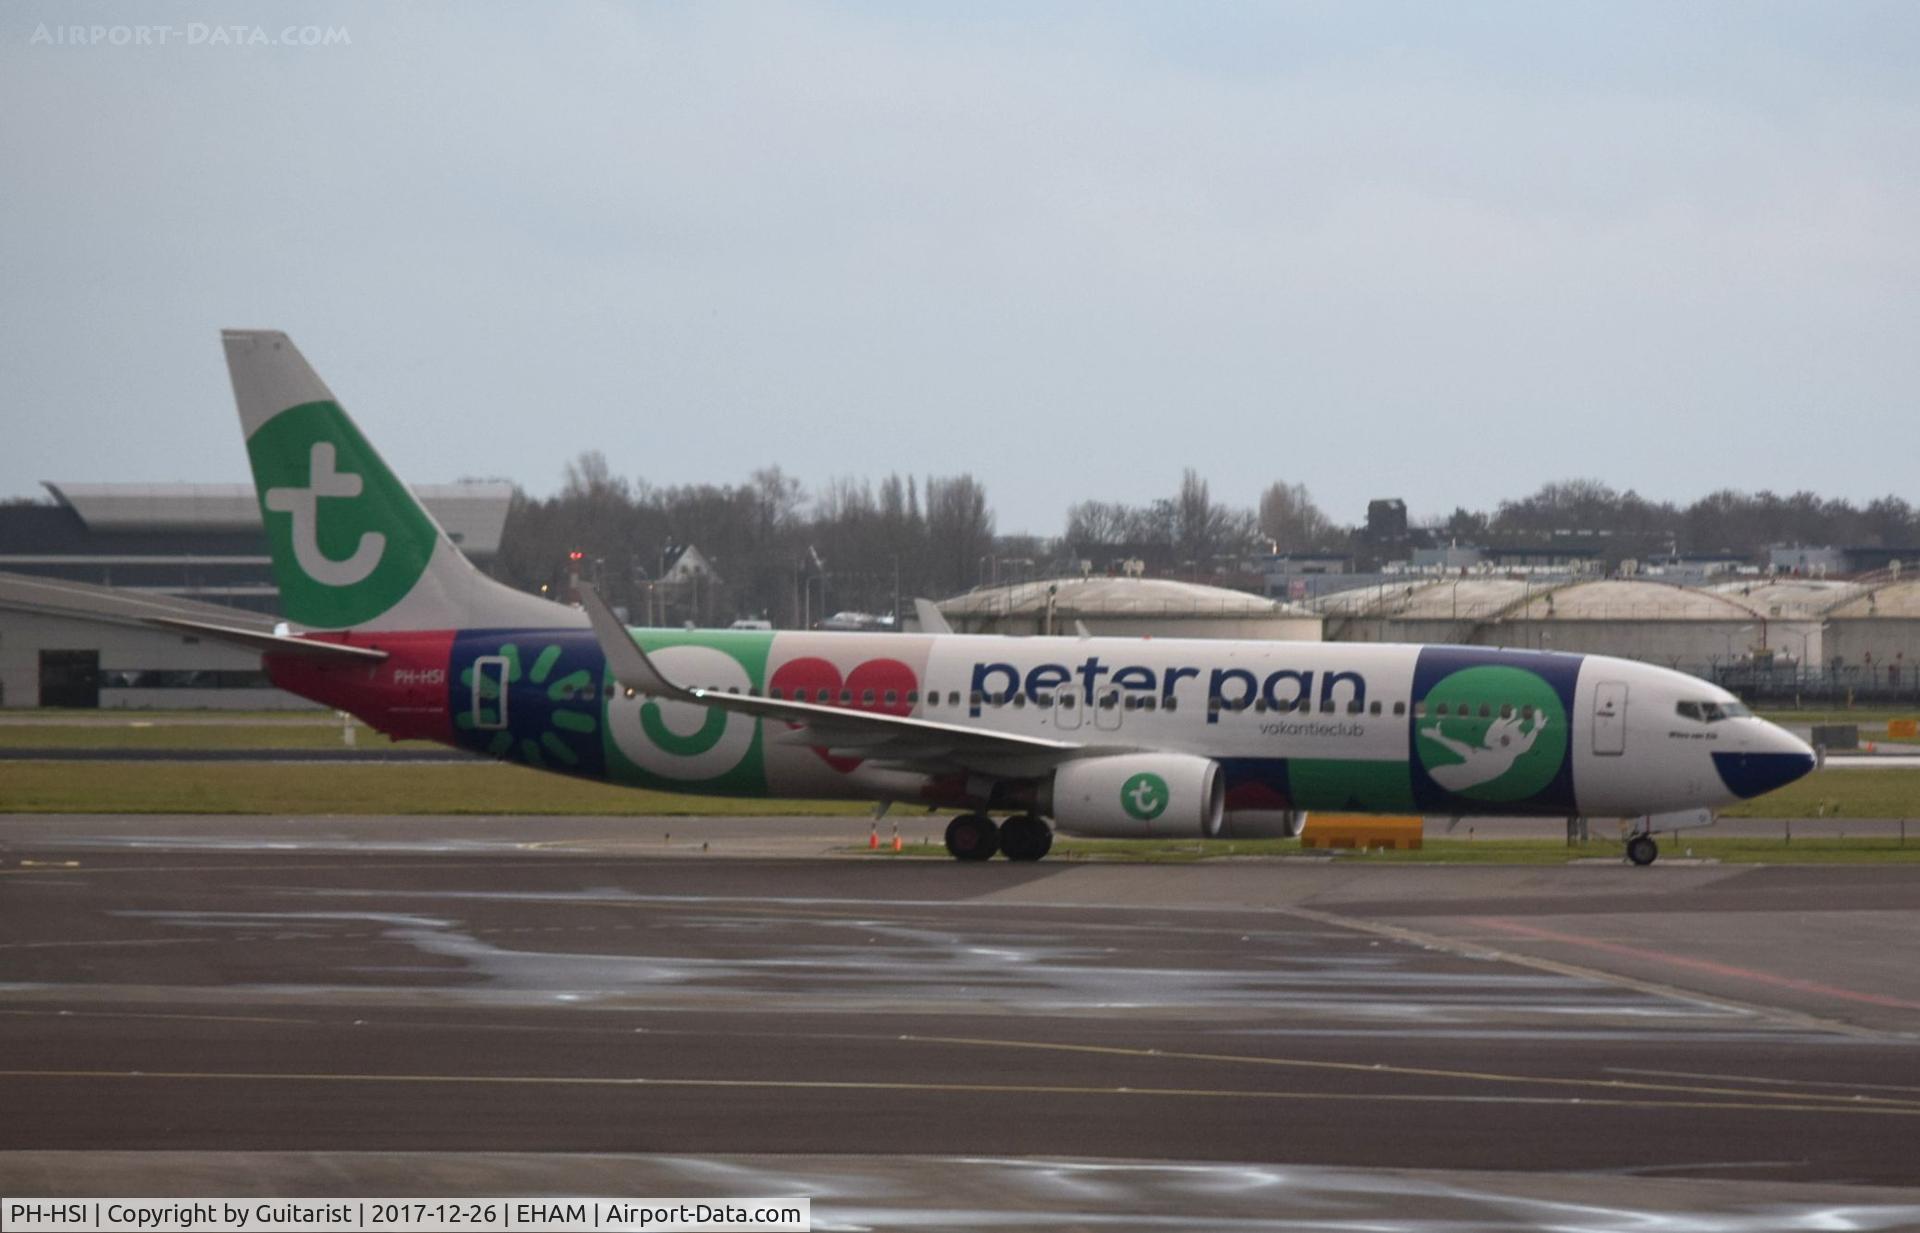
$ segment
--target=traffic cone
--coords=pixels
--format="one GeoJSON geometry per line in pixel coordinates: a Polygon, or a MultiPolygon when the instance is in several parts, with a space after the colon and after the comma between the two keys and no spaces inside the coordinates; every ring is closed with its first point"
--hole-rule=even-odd
{"type": "Polygon", "coordinates": [[[869,846],[870,850],[878,850],[880,846],[877,834],[877,825],[870,828],[870,837],[869,846]]]}
{"type": "Polygon", "coordinates": [[[896,824],[893,829],[892,842],[892,851],[899,854],[903,849],[903,843],[896,824]]]}

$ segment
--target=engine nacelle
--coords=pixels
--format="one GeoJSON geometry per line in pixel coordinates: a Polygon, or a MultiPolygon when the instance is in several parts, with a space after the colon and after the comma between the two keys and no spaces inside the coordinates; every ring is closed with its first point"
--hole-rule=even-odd
{"type": "Polygon", "coordinates": [[[1308,816],[1306,811],[1288,810],[1233,810],[1226,813],[1217,834],[1210,834],[1209,838],[1238,839],[1297,838],[1302,833],[1308,816]]]}
{"type": "Polygon", "coordinates": [[[1195,755],[1168,753],[1112,755],[1067,762],[1053,774],[1048,811],[1061,831],[1082,836],[1113,838],[1177,837],[1213,837],[1219,835],[1224,811],[1224,778],[1216,761],[1195,755]]]}

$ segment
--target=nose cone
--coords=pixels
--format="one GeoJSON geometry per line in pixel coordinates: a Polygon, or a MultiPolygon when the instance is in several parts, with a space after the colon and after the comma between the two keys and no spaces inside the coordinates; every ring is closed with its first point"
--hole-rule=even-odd
{"type": "Polygon", "coordinates": [[[1742,799],[1755,797],[1800,779],[1815,768],[1816,759],[1812,748],[1803,741],[1775,725],[1767,724],[1765,732],[1750,751],[1732,752],[1714,752],[1712,756],[1717,772],[1730,791],[1742,799]]]}

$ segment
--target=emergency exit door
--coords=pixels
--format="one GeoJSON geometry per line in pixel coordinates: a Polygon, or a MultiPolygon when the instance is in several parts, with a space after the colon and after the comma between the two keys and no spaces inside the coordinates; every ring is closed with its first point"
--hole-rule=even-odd
{"type": "Polygon", "coordinates": [[[1626,735],[1626,714],[1628,687],[1625,682],[1598,682],[1595,690],[1593,716],[1593,754],[1605,756],[1615,756],[1624,754],[1626,735]]]}

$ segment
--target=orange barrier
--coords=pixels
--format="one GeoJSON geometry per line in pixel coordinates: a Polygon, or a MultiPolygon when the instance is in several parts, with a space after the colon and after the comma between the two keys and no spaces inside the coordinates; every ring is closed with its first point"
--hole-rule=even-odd
{"type": "Polygon", "coordinates": [[[1315,812],[1309,815],[1301,836],[1301,847],[1309,849],[1359,849],[1368,848],[1419,849],[1423,847],[1424,819],[1420,816],[1333,814],[1315,812]]]}
{"type": "Polygon", "coordinates": [[[1889,739],[1902,739],[1909,740],[1920,739],[1920,719],[1910,718],[1888,720],[1887,726],[1887,735],[1889,739]]]}

